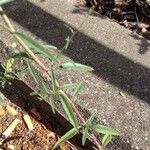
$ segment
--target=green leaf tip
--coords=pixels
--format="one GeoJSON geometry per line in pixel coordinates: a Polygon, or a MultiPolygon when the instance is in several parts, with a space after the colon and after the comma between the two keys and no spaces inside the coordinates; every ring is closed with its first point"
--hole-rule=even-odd
{"type": "Polygon", "coordinates": [[[53,150],[54,150],[62,143],[70,139],[77,134],[78,134],[78,130],[80,127],[78,129],[74,128],[73,128],[70,130],[58,140],[52,149],[53,150]]]}
{"type": "Polygon", "coordinates": [[[92,125],[92,129],[96,132],[103,134],[106,134],[119,136],[120,134],[117,130],[103,125],[95,124],[97,125],[92,125]]]}
{"type": "Polygon", "coordinates": [[[92,67],[78,63],[70,62],[68,62],[63,64],[59,67],[61,68],[69,70],[72,70],[84,72],[93,71],[94,69],[92,67]]]}
{"type": "Polygon", "coordinates": [[[44,55],[52,61],[55,61],[56,59],[54,55],[49,52],[51,51],[47,50],[47,48],[43,46],[43,45],[38,42],[34,40],[30,37],[22,33],[18,32],[13,32],[12,34],[17,38],[19,38],[27,45],[31,48],[35,50],[35,51],[40,53],[44,55]]]}

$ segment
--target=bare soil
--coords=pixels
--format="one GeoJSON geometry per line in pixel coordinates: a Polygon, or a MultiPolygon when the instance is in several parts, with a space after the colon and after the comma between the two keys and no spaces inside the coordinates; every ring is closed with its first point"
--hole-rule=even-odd
{"type": "MultiPolygon", "coordinates": [[[[59,129],[55,128],[55,132],[52,128],[50,124],[48,124],[47,117],[48,116],[43,117],[41,113],[36,110],[35,106],[28,105],[22,102],[22,100],[18,98],[17,97],[15,103],[18,103],[20,107],[19,107],[15,104],[11,102],[11,100],[6,99],[5,104],[0,108],[4,110],[3,112],[4,113],[0,115],[0,130],[1,134],[0,141],[1,142],[0,149],[4,150],[13,150],[13,148],[9,149],[9,146],[13,146],[15,150],[51,150],[54,145],[60,136],[56,133],[60,133],[59,129]],[[20,121],[13,132],[8,137],[4,137],[2,133],[6,130],[15,118],[18,118],[20,121]],[[28,113],[29,115],[34,128],[32,129],[34,130],[29,131],[24,120],[23,119],[23,115],[28,113]],[[18,113],[17,115],[10,114],[6,109],[6,105],[7,107],[8,105],[12,107],[11,108],[15,109],[18,113]],[[25,108],[24,110],[20,108],[25,108]],[[45,123],[40,123],[43,122],[45,123]]],[[[59,149],[64,150],[68,150],[73,149],[68,145],[70,144],[65,143],[60,146],[59,149]]]]}

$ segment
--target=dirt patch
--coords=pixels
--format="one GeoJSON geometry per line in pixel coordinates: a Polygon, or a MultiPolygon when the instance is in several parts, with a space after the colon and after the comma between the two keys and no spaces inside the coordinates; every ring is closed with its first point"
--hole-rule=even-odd
{"type": "MultiPolygon", "coordinates": [[[[22,106],[20,107],[19,107],[15,104],[10,101],[11,100],[6,99],[5,104],[4,103],[2,107],[1,105],[1,110],[3,110],[3,114],[0,115],[0,130],[1,134],[0,141],[1,139],[1,144],[0,148],[3,150],[9,150],[7,149],[14,150],[12,149],[21,150],[51,150],[54,145],[60,136],[55,132],[56,131],[60,133],[59,129],[55,128],[55,131],[54,131],[50,125],[49,125],[47,121],[47,116],[44,117],[44,119],[34,106],[25,104],[20,100],[18,98],[15,102],[22,106]],[[19,122],[9,136],[7,137],[4,136],[4,132],[11,126],[12,122],[17,119],[19,122]],[[23,117],[28,111],[29,115],[29,116],[33,125],[33,130],[29,130],[25,121],[23,117]],[[12,110],[13,109],[18,112],[17,113],[16,115],[11,114],[7,108],[8,104],[12,110]],[[44,122],[48,124],[47,125],[45,125],[40,122],[44,122]],[[20,108],[24,108],[24,110],[22,109],[20,108]],[[49,126],[48,130],[47,126],[49,126]]],[[[73,149],[69,145],[71,144],[65,143],[59,147],[59,149],[64,150],[68,150],[73,149]]]]}

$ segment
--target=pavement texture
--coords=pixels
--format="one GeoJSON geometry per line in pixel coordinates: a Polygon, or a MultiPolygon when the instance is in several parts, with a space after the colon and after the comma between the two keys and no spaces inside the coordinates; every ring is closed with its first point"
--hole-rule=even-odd
{"type": "MultiPolygon", "coordinates": [[[[64,56],[77,62],[80,63],[86,64],[93,67],[94,71],[91,73],[60,72],[58,76],[61,83],[67,82],[85,81],[86,87],[82,92],[79,98],[82,101],[88,112],[98,111],[98,119],[97,121],[115,128],[119,130],[122,134],[122,136],[115,139],[109,149],[126,150],[138,149],[145,150],[150,150],[150,42],[129,30],[108,19],[96,13],[92,13],[85,22],[80,32],[76,36],[68,50],[64,52],[64,56]]],[[[5,7],[5,9],[8,15],[12,20],[19,31],[25,31],[29,34],[42,41],[56,46],[59,48],[63,46],[65,37],[71,34],[70,30],[64,24],[69,24],[72,28],[77,28],[85,18],[85,14],[88,14],[88,9],[80,5],[76,2],[72,0],[55,0],[47,1],[34,0],[23,2],[19,7],[11,4],[5,7]]],[[[10,44],[9,36],[2,30],[0,36],[1,44],[4,47],[10,44]]]]}

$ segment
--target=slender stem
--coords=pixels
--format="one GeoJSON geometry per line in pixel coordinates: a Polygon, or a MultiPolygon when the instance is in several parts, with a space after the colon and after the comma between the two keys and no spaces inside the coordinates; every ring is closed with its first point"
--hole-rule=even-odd
{"type": "MultiPolygon", "coordinates": [[[[48,72],[48,70],[44,65],[34,54],[29,48],[19,37],[15,37],[22,46],[27,52],[34,60],[41,68],[47,72],[48,72]]],[[[15,30],[8,18],[4,12],[2,8],[3,7],[0,7],[0,11],[5,22],[10,29],[11,32],[15,32],[15,30]]]]}
{"type": "MultiPolygon", "coordinates": [[[[61,53],[65,50],[66,46],[67,45],[68,45],[67,48],[68,48],[70,44],[72,41],[72,40],[76,35],[79,31],[80,29],[86,21],[91,13],[92,13],[92,10],[94,10],[94,7],[91,7],[88,13],[87,15],[86,13],[86,16],[79,26],[78,25],[78,29],[77,27],[76,29],[72,31],[74,33],[70,36],[72,37],[69,37],[69,42],[68,40],[66,44],[65,42],[65,45],[57,52],[56,61],[59,57],[60,53],[61,53]]],[[[55,62],[54,63],[55,65],[55,62]]]]}
{"type": "MultiPolygon", "coordinates": [[[[41,62],[29,48],[19,37],[16,37],[16,38],[18,41],[27,52],[33,59],[43,70],[49,77],[49,72],[46,66],[41,62]]],[[[85,123],[85,119],[84,119],[79,111],[73,102],[67,95],[64,91],[60,90],[61,94],[66,98],[71,105],[74,111],[79,119],[82,123],[85,123]]],[[[15,32],[15,30],[8,18],[6,14],[4,12],[2,8],[0,6],[0,12],[3,19],[7,25],[10,29],[11,32],[15,32]]],[[[98,150],[102,150],[101,146],[100,145],[97,140],[97,139],[93,133],[90,137],[91,139],[94,143],[98,149],[98,150]]],[[[59,88],[59,83],[57,82],[56,83],[56,84],[59,88]]]]}

